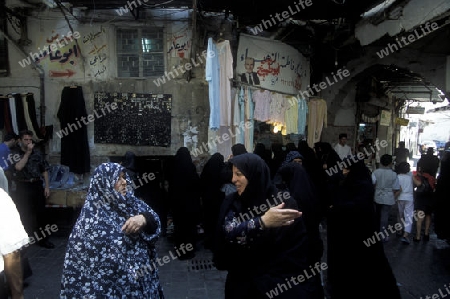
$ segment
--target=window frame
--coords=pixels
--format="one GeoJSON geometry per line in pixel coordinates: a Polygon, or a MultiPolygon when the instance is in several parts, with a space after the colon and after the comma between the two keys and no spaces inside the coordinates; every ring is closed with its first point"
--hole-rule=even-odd
{"type": "Polygon", "coordinates": [[[115,39],[116,47],[115,45],[116,68],[116,78],[121,80],[132,79],[136,80],[139,79],[144,80],[149,79],[158,78],[165,75],[168,61],[167,62],[166,47],[166,34],[164,26],[140,27],[125,26],[116,27],[115,34],[115,39]],[[163,56],[163,70],[161,74],[149,76],[144,76],[144,54],[142,41],[143,35],[143,31],[149,28],[159,30],[162,35],[162,50],[161,52],[163,56]],[[138,39],[140,43],[139,52],[131,53],[133,52],[119,52],[118,47],[119,40],[118,38],[118,34],[120,30],[136,30],[138,33],[138,39]],[[119,74],[119,54],[138,54],[139,63],[139,75],[137,78],[136,76],[122,77],[119,74]]]}

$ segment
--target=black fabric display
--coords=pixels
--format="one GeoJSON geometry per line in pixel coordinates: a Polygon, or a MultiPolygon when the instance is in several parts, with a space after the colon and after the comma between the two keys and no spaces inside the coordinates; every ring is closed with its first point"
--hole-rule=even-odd
{"type": "Polygon", "coordinates": [[[87,132],[87,125],[81,120],[88,119],[81,85],[75,88],[66,87],[62,90],[61,101],[57,116],[60,122],[62,132],[61,145],[61,164],[69,167],[70,171],[79,174],[85,173],[90,171],[90,159],[87,132]]]}
{"type": "Polygon", "coordinates": [[[5,100],[4,103],[4,123],[6,131],[6,133],[15,133],[13,132],[12,123],[12,118],[10,108],[9,100],[5,100]]]}
{"type": "Polygon", "coordinates": [[[44,139],[44,138],[43,134],[41,134],[39,125],[38,125],[36,113],[35,101],[33,95],[34,94],[28,94],[26,98],[27,103],[28,107],[28,111],[24,112],[27,113],[28,113],[29,116],[33,127],[33,129],[39,139],[44,139]]]}
{"type": "Polygon", "coordinates": [[[24,107],[22,100],[22,96],[19,94],[14,94],[15,103],[16,109],[16,118],[19,132],[23,130],[28,130],[28,128],[26,124],[25,116],[24,107]]]}
{"type": "MultiPolygon", "coordinates": [[[[5,123],[4,110],[5,105],[1,102],[0,103],[0,130],[3,130],[5,126],[4,123],[5,123]]],[[[5,101],[8,99],[3,99],[3,101],[5,101]]]]}

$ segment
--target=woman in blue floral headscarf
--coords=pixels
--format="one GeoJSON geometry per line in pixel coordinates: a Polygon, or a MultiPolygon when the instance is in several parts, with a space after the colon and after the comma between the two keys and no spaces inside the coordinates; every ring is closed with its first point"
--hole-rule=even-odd
{"type": "Polygon", "coordinates": [[[62,279],[61,298],[148,298],[155,299],[164,298],[157,271],[155,243],[161,231],[159,217],[150,207],[133,195],[133,191],[127,184],[128,178],[123,167],[115,163],[104,163],[97,167],[91,179],[87,197],[78,219],[69,238],[65,258],[62,279]]]}

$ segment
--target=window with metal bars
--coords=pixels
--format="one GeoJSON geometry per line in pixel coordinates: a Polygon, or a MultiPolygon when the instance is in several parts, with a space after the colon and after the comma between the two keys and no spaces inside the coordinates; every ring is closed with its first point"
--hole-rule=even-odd
{"type": "Polygon", "coordinates": [[[159,27],[154,27],[152,28],[121,28],[117,29],[117,46],[116,50],[117,54],[117,71],[118,77],[126,78],[139,77],[152,77],[164,75],[165,68],[164,53],[164,39],[163,28],[159,27]]]}

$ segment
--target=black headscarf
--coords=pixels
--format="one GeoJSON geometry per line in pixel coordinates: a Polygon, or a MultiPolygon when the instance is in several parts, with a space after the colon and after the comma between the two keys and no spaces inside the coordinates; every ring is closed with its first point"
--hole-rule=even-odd
{"type": "MultiPolygon", "coordinates": [[[[232,210],[235,216],[248,212],[248,208],[256,207],[266,203],[267,199],[279,194],[270,179],[270,171],[264,160],[255,154],[247,153],[231,159],[231,163],[246,177],[248,183],[241,195],[236,192],[227,196],[221,208],[218,226],[216,249],[214,256],[215,263],[222,256],[224,262],[221,264],[232,274],[242,276],[247,280],[242,280],[242,284],[252,283],[263,295],[269,290],[277,287],[278,283],[283,283],[292,276],[300,274],[311,264],[310,243],[302,217],[296,219],[293,225],[262,230],[258,232],[256,238],[248,246],[226,241],[223,228],[225,216],[232,210]]],[[[311,280],[307,284],[294,286],[289,292],[289,298],[300,298],[304,288],[311,288],[320,287],[320,281],[316,278],[319,283],[313,286],[308,284],[316,284],[311,280]]],[[[292,197],[287,199],[283,196],[284,201],[288,206],[295,201],[292,197]]]]}
{"type": "Polygon", "coordinates": [[[222,184],[221,173],[222,170],[225,165],[224,161],[224,157],[221,153],[216,153],[212,155],[203,168],[200,178],[201,180],[202,190],[208,194],[207,190],[211,190],[213,192],[219,190],[222,184]]]}
{"type": "Polygon", "coordinates": [[[199,187],[200,179],[195,166],[193,163],[189,150],[185,147],[180,147],[175,155],[172,172],[172,179],[169,184],[169,191],[173,202],[181,209],[185,208],[190,210],[195,209],[195,210],[199,209],[199,205],[198,200],[200,195],[199,192],[199,187]]]}
{"type": "Polygon", "coordinates": [[[271,181],[270,171],[264,160],[256,154],[246,153],[233,158],[229,161],[242,172],[248,181],[248,185],[240,197],[247,205],[251,206],[263,204],[270,195],[276,193],[276,190],[271,181]]]}
{"type": "Polygon", "coordinates": [[[240,143],[237,143],[231,147],[232,155],[235,156],[242,154],[247,153],[247,151],[245,147],[246,146],[240,143]]]}

